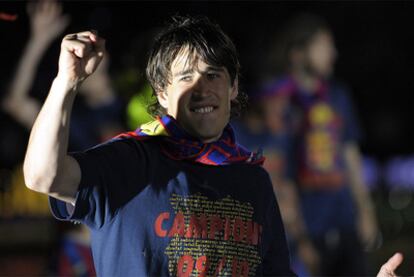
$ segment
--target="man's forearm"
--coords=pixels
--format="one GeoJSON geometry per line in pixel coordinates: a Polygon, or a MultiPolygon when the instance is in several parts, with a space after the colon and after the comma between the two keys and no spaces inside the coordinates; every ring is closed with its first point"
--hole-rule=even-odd
{"type": "Polygon", "coordinates": [[[345,158],[347,166],[348,176],[355,203],[356,203],[358,210],[369,210],[369,212],[373,212],[373,205],[370,197],[369,192],[365,186],[363,179],[362,172],[362,164],[360,154],[357,146],[353,143],[348,143],[345,147],[345,158]]]}
{"type": "Polygon", "coordinates": [[[36,120],[31,133],[24,163],[24,174],[26,185],[30,188],[37,191],[45,193],[49,193],[59,174],[59,171],[63,170],[63,163],[66,156],[68,143],[70,116],[75,95],[75,86],[66,81],[62,78],[57,77],[53,82],[48,96],[36,120]]]}
{"type": "Polygon", "coordinates": [[[76,160],[67,155],[67,151],[69,132],[69,127],[71,112],[78,85],[95,71],[103,57],[105,41],[90,30],[65,36],[62,41],[59,59],[59,72],[53,83],[48,96],[36,120],[31,133],[24,163],[24,175],[26,186],[33,190],[44,193],[67,202],[74,203],[81,177],[81,170],[76,160]]]}
{"type": "Polygon", "coordinates": [[[368,249],[374,246],[377,235],[378,229],[373,202],[372,201],[368,190],[364,185],[362,175],[362,165],[360,155],[356,144],[352,143],[347,143],[344,149],[349,181],[353,197],[357,210],[357,225],[359,234],[364,246],[368,249]]]}

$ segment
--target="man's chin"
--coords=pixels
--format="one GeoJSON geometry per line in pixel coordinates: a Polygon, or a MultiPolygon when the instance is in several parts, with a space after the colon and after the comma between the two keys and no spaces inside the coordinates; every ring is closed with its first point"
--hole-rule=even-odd
{"type": "Polygon", "coordinates": [[[195,128],[189,133],[193,136],[205,143],[208,143],[216,141],[220,138],[222,131],[215,131],[210,128],[206,129],[195,128]]]}

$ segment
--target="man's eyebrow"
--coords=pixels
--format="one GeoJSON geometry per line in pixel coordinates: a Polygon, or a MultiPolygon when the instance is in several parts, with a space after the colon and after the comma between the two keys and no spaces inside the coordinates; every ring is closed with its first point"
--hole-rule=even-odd
{"type": "Polygon", "coordinates": [[[223,67],[213,66],[208,66],[206,69],[206,71],[214,71],[223,72],[224,70],[224,68],[223,67]]]}
{"type": "MultiPolygon", "coordinates": [[[[182,71],[181,71],[174,74],[173,77],[182,76],[186,75],[191,74],[194,72],[194,69],[187,69],[182,71]]],[[[223,67],[213,66],[208,66],[205,70],[204,72],[213,71],[220,72],[224,72],[224,68],[223,67]]]]}
{"type": "Polygon", "coordinates": [[[187,69],[182,71],[181,71],[174,74],[173,77],[181,76],[190,74],[194,72],[194,70],[192,69],[187,69]]]}

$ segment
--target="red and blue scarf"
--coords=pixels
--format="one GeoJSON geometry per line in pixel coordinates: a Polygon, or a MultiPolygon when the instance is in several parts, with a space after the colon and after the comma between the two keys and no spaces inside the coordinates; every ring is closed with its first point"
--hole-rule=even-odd
{"type": "Polygon", "coordinates": [[[315,99],[326,101],[328,100],[328,96],[329,86],[328,81],[319,78],[315,91],[313,93],[309,93],[300,87],[293,77],[289,75],[285,75],[267,84],[260,90],[252,95],[252,100],[262,100],[267,98],[271,98],[275,96],[289,97],[293,101],[300,105],[304,108],[308,108],[311,104],[312,105],[315,99]]]}
{"type": "Polygon", "coordinates": [[[223,131],[222,135],[217,141],[210,143],[204,143],[186,133],[173,117],[167,115],[162,117],[157,117],[155,120],[142,125],[136,131],[121,134],[116,138],[130,137],[140,140],[155,137],[160,138],[159,143],[161,151],[170,158],[176,160],[184,160],[192,162],[215,166],[242,163],[263,165],[264,158],[260,152],[256,153],[251,152],[242,146],[236,143],[234,132],[229,123],[223,131]]]}
{"type": "Polygon", "coordinates": [[[303,187],[309,189],[335,189],[345,185],[344,164],[344,160],[341,150],[342,139],[341,135],[344,130],[344,125],[342,115],[336,111],[332,101],[330,97],[331,89],[327,80],[319,80],[315,90],[311,92],[305,90],[299,86],[292,76],[284,76],[272,83],[256,96],[266,100],[266,97],[286,97],[294,108],[290,110],[290,119],[285,119],[285,123],[295,137],[300,138],[295,154],[297,159],[297,179],[299,184],[303,187]]]}

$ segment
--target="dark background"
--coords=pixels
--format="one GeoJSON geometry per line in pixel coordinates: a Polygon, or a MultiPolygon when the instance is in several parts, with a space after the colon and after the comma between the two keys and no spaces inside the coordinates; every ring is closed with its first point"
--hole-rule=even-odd
{"type": "MultiPolygon", "coordinates": [[[[151,35],[156,28],[163,26],[170,16],[177,14],[206,15],[220,24],[234,41],[238,49],[242,66],[242,86],[247,89],[266,59],[264,54],[269,41],[287,19],[298,12],[313,12],[325,18],[332,28],[339,54],[335,72],[337,78],[347,83],[352,90],[352,95],[364,135],[360,145],[363,154],[382,164],[397,157],[411,157],[414,153],[414,129],[412,123],[414,112],[413,50],[414,2],[383,2],[366,1],[320,2],[244,1],[212,2],[196,1],[174,2],[104,2],[64,1],[64,13],[71,15],[71,22],[65,33],[71,33],[94,28],[107,40],[107,46],[111,59],[110,70],[114,75],[124,67],[134,65],[142,69],[151,35]]],[[[398,194],[390,194],[384,181],[379,179],[380,186],[372,192],[382,233],[377,249],[369,253],[372,273],[376,272],[379,265],[397,250],[404,252],[406,260],[400,270],[403,275],[413,274],[414,255],[412,234],[414,230],[414,203],[412,195],[413,188],[398,194]],[[394,203],[401,203],[402,198],[407,204],[398,207],[394,203]]],[[[29,24],[25,9],[26,2],[0,2],[0,11],[19,15],[15,22],[0,21],[0,98],[4,92],[29,35],[29,24]]],[[[33,97],[43,100],[56,73],[60,39],[54,42],[42,61],[31,93],[33,97]]]]}
{"type": "MultiPolygon", "coordinates": [[[[414,133],[410,123],[414,113],[414,82],[412,77],[414,25],[414,2],[377,2],[371,1],[353,2],[349,1],[339,2],[287,2],[247,1],[212,2],[196,1],[174,2],[102,2],[64,1],[64,12],[70,14],[72,19],[66,33],[95,28],[107,39],[108,50],[113,57],[111,67],[114,71],[123,65],[118,56],[134,44],[140,52],[147,39],[140,45],[140,37],[151,28],[162,26],[172,14],[201,14],[206,15],[217,21],[234,40],[239,51],[245,83],[260,64],[266,44],[271,37],[280,27],[286,19],[297,12],[308,11],[324,16],[333,29],[339,54],[336,69],[336,76],[350,85],[364,135],[361,143],[362,151],[382,161],[396,154],[410,154],[413,149],[414,133]]],[[[24,2],[0,2],[3,11],[19,14],[19,19],[14,22],[0,22],[1,40],[1,76],[2,86],[7,80],[28,36],[28,25],[24,2]]],[[[48,52],[41,67],[43,78],[40,87],[49,84],[55,71],[60,42],[56,42],[48,52]]],[[[37,92],[41,98],[47,92],[37,92]]],[[[140,55],[145,61],[145,51],[140,55]]]]}
{"type": "MultiPolygon", "coordinates": [[[[217,21],[236,43],[243,68],[244,81],[249,80],[249,76],[260,67],[266,44],[279,28],[284,21],[297,12],[308,11],[324,16],[333,29],[339,54],[336,69],[336,76],[352,88],[352,94],[359,116],[364,135],[361,145],[362,151],[382,161],[396,154],[410,154],[413,150],[414,133],[410,123],[414,113],[414,82],[412,77],[414,25],[414,2],[376,2],[372,1],[352,2],[314,2],[244,1],[212,2],[196,1],[174,2],[103,2],[64,1],[64,12],[70,14],[72,19],[66,33],[95,28],[107,39],[107,46],[112,58],[111,70],[116,70],[125,64],[125,58],[120,58],[124,52],[137,48],[137,54],[145,61],[145,48],[148,41],[145,36],[148,31],[161,26],[173,14],[201,14],[206,15],[217,21]]],[[[14,22],[0,22],[1,38],[1,79],[3,85],[16,62],[28,37],[29,28],[25,8],[25,2],[0,2],[3,11],[19,14],[19,19],[14,22]]],[[[59,51],[59,41],[55,42],[42,63],[38,87],[47,87],[56,71],[57,56],[59,51]]],[[[47,91],[37,90],[38,97],[42,98],[47,91]]]]}

